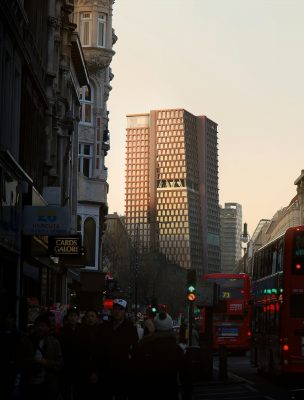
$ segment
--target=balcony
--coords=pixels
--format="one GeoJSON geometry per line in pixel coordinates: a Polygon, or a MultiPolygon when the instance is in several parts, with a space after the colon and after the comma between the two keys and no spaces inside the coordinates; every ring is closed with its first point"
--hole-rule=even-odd
{"type": "Polygon", "coordinates": [[[78,185],[78,203],[92,203],[96,204],[101,203],[107,203],[107,182],[100,180],[101,179],[88,178],[81,174],[79,174],[78,185]]]}
{"type": "Polygon", "coordinates": [[[85,47],[84,46],[83,51],[85,55],[86,62],[88,66],[89,70],[92,69],[97,69],[95,70],[103,69],[109,66],[112,60],[112,58],[115,53],[112,49],[103,48],[89,47],[85,47]]]}

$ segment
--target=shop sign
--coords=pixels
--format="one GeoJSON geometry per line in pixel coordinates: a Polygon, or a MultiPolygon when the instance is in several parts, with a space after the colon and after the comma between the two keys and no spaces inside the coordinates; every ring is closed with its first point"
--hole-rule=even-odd
{"type": "Polygon", "coordinates": [[[51,237],[49,239],[49,249],[50,255],[56,257],[64,255],[80,255],[83,253],[83,249],[81,245],[81,236],[77,235],[76,236],[74,235],[75,236],[71,236],[51,237]]]}
{"type": "Polygon", "coordinates": [[[24,206],[23,233],[27,235],[52,236],[70,234],[70,222],[69,211],[67,207],[49,206],[44,207],[28,206],[24,206]]]}

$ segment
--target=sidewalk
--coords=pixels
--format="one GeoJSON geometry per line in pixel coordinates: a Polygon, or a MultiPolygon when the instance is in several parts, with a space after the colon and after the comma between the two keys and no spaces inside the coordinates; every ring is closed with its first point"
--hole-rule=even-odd
{"type": "Polygon", "coordinates": [[[247,383],[249,382],[245,379],[232,373],[227,372],[227,378],[225,379],[220,379],[219,375],[219,371],[218,368],[213,367],[212,379],[208,378],[206,379],[203,377],[193,377],[192,382],[193,387],[198,386],[210,386],[227,385],[241,383],[247,383]]]}

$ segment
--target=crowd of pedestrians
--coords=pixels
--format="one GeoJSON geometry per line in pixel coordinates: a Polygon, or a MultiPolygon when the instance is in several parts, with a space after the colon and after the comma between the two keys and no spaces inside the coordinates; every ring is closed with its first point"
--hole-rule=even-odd
{"type": "Polygon", "coordinates": [[[16,328],[12,317],[8,316],[1,323],[1,361],[4,380],[3,390],[5,394],[4,398],[10,400],[82,400],[86,399],[125,400],[149,399],[186,400],[191,399],[191,386],[190,371],[183,348],[179,345],[173,329],[173,322],[169,314],[161,312],[153,319],[147,319],[141,330],[127,317],[127,302],[123,299],[115,299],[113,303],[112,314],[110,320],[103,321],[95,310],[87,310],[81,319],[76,309],[70,309],[64,319],[60,330],[56,329],[51,313],[43,313],[36,318],[34,325],[28,333],[20,333],[16,328]]]}

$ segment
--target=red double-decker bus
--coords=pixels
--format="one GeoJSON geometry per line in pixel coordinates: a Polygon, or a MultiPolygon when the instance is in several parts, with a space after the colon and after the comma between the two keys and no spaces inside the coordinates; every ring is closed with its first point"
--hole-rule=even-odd
{"type": "Polygon", "coordinates": [[[253,298],[253,307],[252,330],[253,336],[252,359],[257,367],[259,372],[272,374],[293,373],[304,373],[304,226],[288,228],[285,233],[265,245],[254,253],[253,266],[253,282],[252,286],[253,298]]]}
{"type": "Polygon", "coordinates": [[[213,349],[217,351],[220,345],[225,345],[229,351],[237,351],[244,352],[250,349],[251,333],[251,285],[249,275],[244,273],[238,274],[215,273],[213,274],[207,274],[203,276],[203,281],[207,281],[217,283],[219,290],[219,300],[217,305],[213,307],[213,319],[212,323],[213,331],[213,349]]]}

